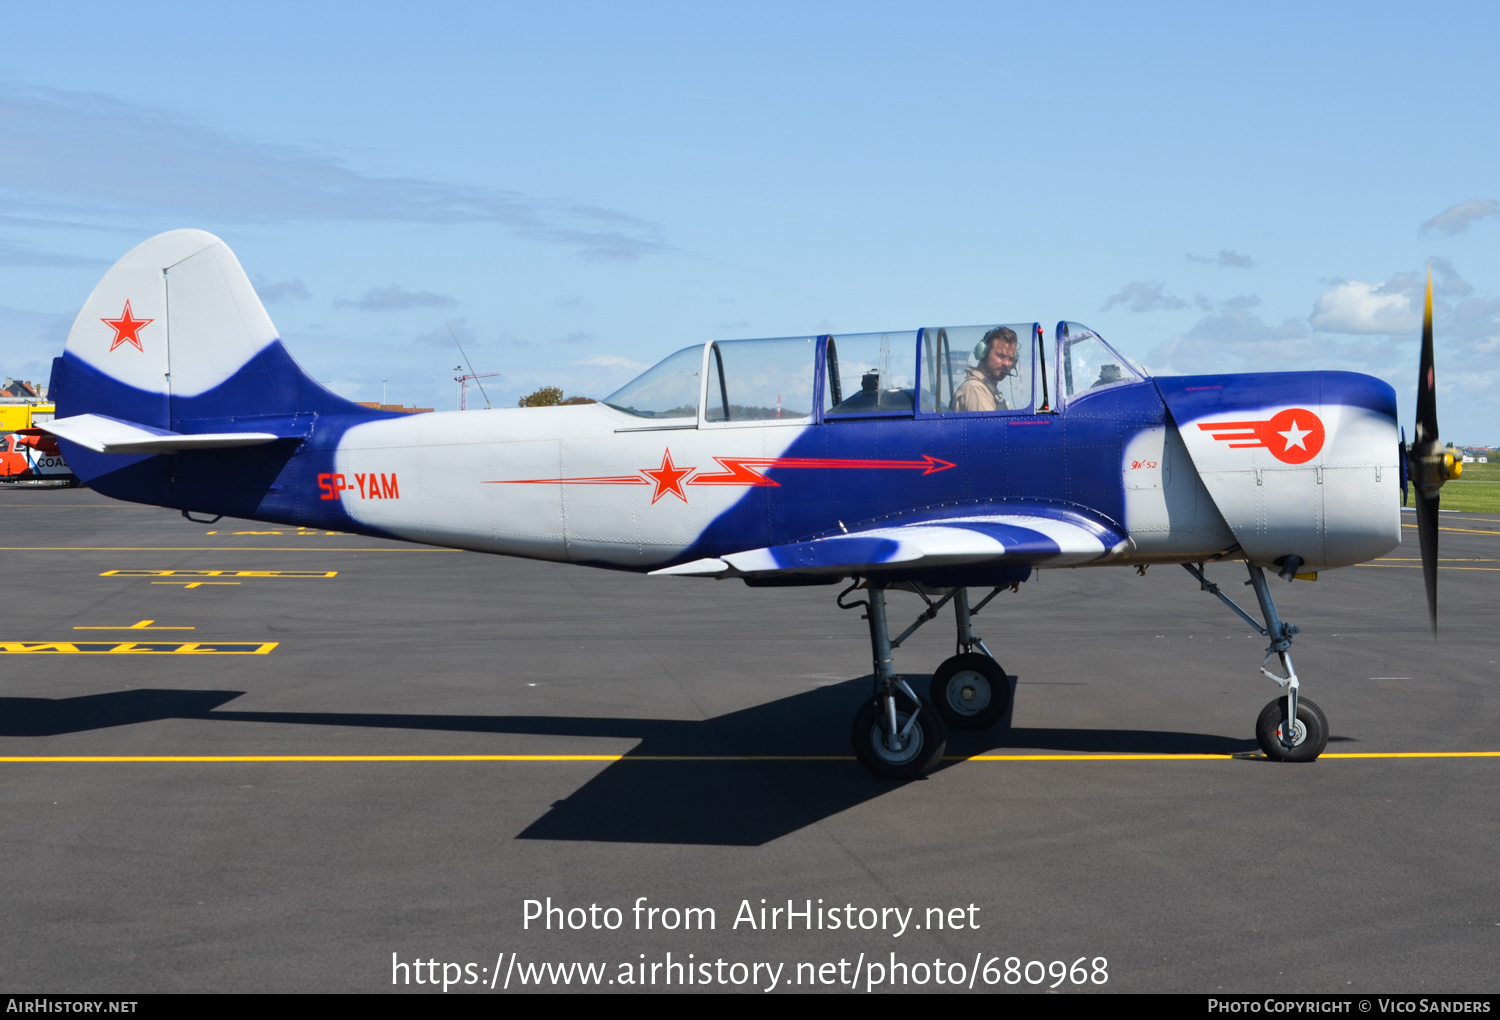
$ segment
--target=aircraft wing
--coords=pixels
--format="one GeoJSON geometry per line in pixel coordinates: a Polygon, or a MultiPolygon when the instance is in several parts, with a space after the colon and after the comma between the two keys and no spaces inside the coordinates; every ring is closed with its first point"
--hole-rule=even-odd
{"type": "Polygon", "coordinates": [[[271,433],[247,432],[200,434],[182,434],[96,414],[89,413],[62,418],[39,424],[39,429],[99,453],[116,454],[159,454],[183,451],[232,448],[270,443],[281,437],[271,433]]]}
{"type": "Polygon", "coordinates": [[[751,577],[781,574],[843,575],[896,570],[965,566],[1076,566],[1102,559],[1128,541],[1117,529],[1078,514],[1024,512],[950,517],[862,529],[810,540],[738,552],[683,563],[653,571],[651,575],[676,576],[751,577]]]}

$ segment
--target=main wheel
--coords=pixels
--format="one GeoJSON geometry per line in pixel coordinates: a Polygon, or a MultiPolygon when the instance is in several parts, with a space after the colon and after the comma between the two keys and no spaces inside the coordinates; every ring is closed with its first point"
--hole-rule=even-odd
{"type": "Polygon", "coordinates": [[[931,701],[946,724],[956,729],[979,730],[990,728],[1004,716],[1010,705],[1011,691],[1009,680],[1001,666],[988,656],[976,653],[966,653],[953,656],[942,663],[932,677],[931,701]]]}
{"type": "Polygon", "coordinates": [[[1293,729],[1293,742],[1290,747],[1282,742],[1282,735],[1287,726],[1288,712],[1288,698],[1284,696],[1269,703],[1260,714],[1256,728],[1257,741],[1268,758],[1275,761],[1308,762],[1315,760],[1325,749],[1329,738],[1329,724],[1322,710],[1311,700],[1299,697],[1296,723],[1293,729]]]}
{"type": "MultiPolygon", "coordinates": [[[[918,779],[932,770],[939,764],[946,746],[946,735],[941,722],[929,704],[923,703],[916,715],[916,721],[902,746],[892,749],[886,745],[886,722],[884,704],[879,698],[867,701],[854,718],[851,737],[856,757],[865,768],[879,778],[902,781],[918,779]]],[[[898,732],[905,729],[913,711],[905,698],[898,698],[897,719],[898,732]]]]}

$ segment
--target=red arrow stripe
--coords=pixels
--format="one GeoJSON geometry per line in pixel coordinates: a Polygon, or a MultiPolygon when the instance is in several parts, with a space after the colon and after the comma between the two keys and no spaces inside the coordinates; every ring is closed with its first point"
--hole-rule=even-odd
{"type": "Polygon", "coordinates": [[[485,481],[484,484],[584,484],[607,485],[652,485],[650,481],[638,475],[629,476],[604,476],[557,478],[485,481]]]}
{"type": "Polygon", "coordinates": [[[954,463],[925,455],[923,459],[914,461],[898,460],[832,459],[810,458],[753,458],[717,457],[713,458],[726,470],[721,473],[703,473],[691,478],[687,484],[725,485],[778,486],[777,482],[765,477],[762,472],[773,469],[836,469],[897,470],[921,470],[924,475],[935,473],[955,467],[954,463]]]}

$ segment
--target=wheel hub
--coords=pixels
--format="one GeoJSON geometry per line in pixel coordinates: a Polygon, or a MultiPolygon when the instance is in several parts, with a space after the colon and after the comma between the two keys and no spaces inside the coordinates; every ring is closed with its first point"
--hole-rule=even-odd
{"type": "Polygon", "coordinates": [[[966,671],[959,674],[948,684],[947,699],[949,706],[956,712],[965,716],[972,716],[984,711],[990,704],[992,693],[988,680],[976,672],[966,671]]]}
{"type": "Polygon", "coordinates": [[[1294,722],[1291,728],[1293,738],[1289,741],[1286,736],[1287,723],[1284,719],[1276,732],[1276,736],[1284,746],[1293,747],[1301,745],[1307,739],[1307,729],[1304,723],[1299,719],[1294,722]]]}
{"type": "Polygon", "coordinates": [[[902,764],[915,758],[921,751],[923,744],[923,731],[920,725],[914,726],[903,743],[899,733],[907,724],[910,718],[909,712],[897,712],[898,729],[896,734],[888,736],[883,721],[877,721],[871,728],[870,743],[873,750],[880,758],[892,764],[902,764]],[[893,750],[891,744],[897,745],[893,750]]]}

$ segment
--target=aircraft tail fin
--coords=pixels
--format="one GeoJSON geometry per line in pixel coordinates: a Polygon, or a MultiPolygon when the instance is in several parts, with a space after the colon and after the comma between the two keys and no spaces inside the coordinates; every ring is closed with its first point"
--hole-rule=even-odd
{"type": "Polygon", "coordinates": [[[83,306],[69,334],[63,357],[54,363],[53,382],[58,419],[92,413],[143,427],[180,433],[237,431],[252,428],[251,421],[322,414],[383,415],[337,396],[307,376],[286,351],[275,328],[233,252],[216,236],[199,230],[173,230],[151,238],[132,249],[108,271],[83,306]]]}

